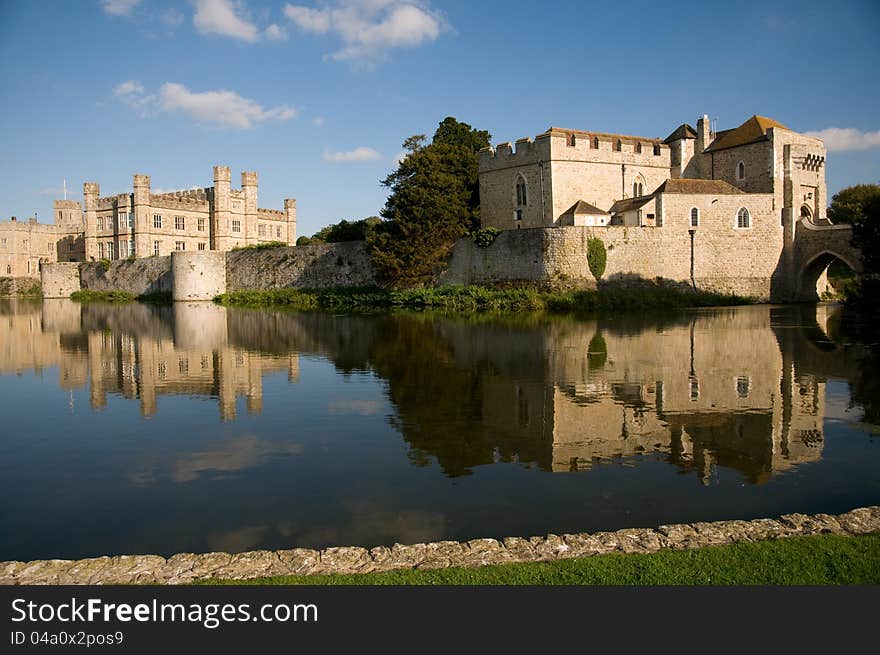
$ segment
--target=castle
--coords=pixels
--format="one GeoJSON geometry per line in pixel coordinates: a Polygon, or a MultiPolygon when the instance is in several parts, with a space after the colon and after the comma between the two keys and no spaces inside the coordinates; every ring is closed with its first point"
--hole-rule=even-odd
{"type": "MultiPolygon", "coordinates": [[[[858,271],[857,254],[849,247],[848,226],[832,226],[826,217],[825,147],[822,140],[794,132],[773,119],[755,115],[735,129],[712,132],[708,116],[703,115],[695,128],[683,123],[664,139],[553,128],[533,138],[482,149],[478,159],[482,226],[509,231],[541,228],[542,236],[523,237],[521,241],[543,241],[520,250],[539,248],[544,255],[537,271],[530,259],[507,265],[506,278],[540,279],[589,277],[583,245],[588,238],[601,238],[608,249],[608,275],[672,279],[706,289],[777,299],[804,299],[815,296],[830,262],[838,257],[858,271]]],[[[488,254],[465,257],[446,279],[463,282],[488,282],[485,271],[500,270],[488,254]]],[[[504,242],[511,246],[518,239],[509,235],[504,242]]],[[[516,249],[498,257],[517,257],[516,249]]]]}
{"type": "Polygon", "coordinates": [[[134,174],[132,192],[101,197],[98,183],[83,183],[83,202],[57,199],[54,204],[54,224],[42,224],[31,218],[27,223],[14,219],[0,223],[0,276],[21,277],[39,277],[40,265],[46,263],[109,260],[168,255],[173,251],[228,251],[234,248],[268,242],[280,242],[292,246],[296,239],[296,199],[285,199],[283,211],[259,208],[257,172],[241,172],[241,189],[232,189],[230,167],[214,166],[214,186],[171,192],[152,193],[149,175],[134,174]]]}

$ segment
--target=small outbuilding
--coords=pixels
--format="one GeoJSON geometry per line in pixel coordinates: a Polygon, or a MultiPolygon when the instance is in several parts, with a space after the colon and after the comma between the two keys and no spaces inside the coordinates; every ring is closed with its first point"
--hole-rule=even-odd
{"type": "Polygon", "coordinates": [[[603,210],[582,200],[580,200],[560,216],[560,225],[565,226],[605,226],[609,224],[611,216],[609,212],[603,210]]]}

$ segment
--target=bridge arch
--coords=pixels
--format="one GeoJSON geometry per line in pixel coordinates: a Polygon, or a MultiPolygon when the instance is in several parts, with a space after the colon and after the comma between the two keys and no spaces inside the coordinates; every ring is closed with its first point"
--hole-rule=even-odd
{"type": "Polygon", "coordinates": [[[825,249],[810,258],[801,269],[799,276],[799,300],[810,301],[819,301],[828,287],[828,270],[833,262],[840,261],[856,274],[861,268],[858,261],[852,261],[849,256],[830,249],[825,249]]]}

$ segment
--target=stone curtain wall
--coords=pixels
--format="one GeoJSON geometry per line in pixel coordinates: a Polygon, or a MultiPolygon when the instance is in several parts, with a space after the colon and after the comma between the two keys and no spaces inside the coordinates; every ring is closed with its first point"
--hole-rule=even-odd
{"type": "Polygon", "coordinates": [[[289,287],[316,288],[369,286],[377,284],[375,273],[364,241],[289,247],[283,247],[260,250],[241,250],[227,253],[227,291],[275,289],[289,287]]]}
{"type": "Polygon", "coordinates": [[[44,298],[69,298],[72,293],[81,289],[80,276],[80,263],[56,263],[54,264],[46,264],[41,267],[41,285],[44,298]]]}
{"type": "Polygon", "coordinates": [[[880,530],[880,506],[856,509],[839,516],[791,514],[775,519],[738,520],[667,525],[656,528],[634,528],[608,532],[553,535],[527,538],[477,539],[466,542],[447,541],[423,544],[382,546],[369,549],[360,547],[331,547],[320,551],[302,548],[274,551],[263,550],[240,553],[177,554],[169,558],[147,555],[100,557],[75,561],[63,560],[12,561],[0,563],[0,585],[73,584],[186,584],[202,579],[245,579],[269,576],[368,573],[401,569],[465,567],[581,558],[610,553],[653,553],[664,549],[679,550],[818,534],[863,535],[880,530]]]}
{"type": "Polygon", "coordinates": [[[111,261],[106,272],[100,262],[82,263],[80,267],[81,287],[86,290],[97,291],[123,291],[138,295],[157,293],[172,293],[171,256],[111,261]]]}

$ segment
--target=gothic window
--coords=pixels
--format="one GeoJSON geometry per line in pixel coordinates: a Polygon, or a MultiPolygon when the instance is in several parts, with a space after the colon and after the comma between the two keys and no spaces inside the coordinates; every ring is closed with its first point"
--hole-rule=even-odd
{"type": "Polygon", "coordinates": [[[598,137],[594,137],[593,141],[593,145],[594,149],[599,149],[599,139],[598,137]]]}
{"type": "Polygon", "coordinates": [[[736,180],[741,181],[745,179],[745,166],[743,161],[739,161],[736,166],[736,180]]]}
{"type": "Polygon", "coordinates": [[[746,207],[740,208],[737,214],[737,228],[749,228],[751,227],[749,210],[746,207]]]}
{"type": "Polygon", "coordinates": [[[523,206],[527,206],[527,187],[525,181],[522,177],[519,177],[516,186],[516,204],[518,207],[523,206]]]}
{"type": "Polygon", "coordinates": [[[690,227],[699,227],[699,209],[695,207],[690,210],[690,227]]]}

